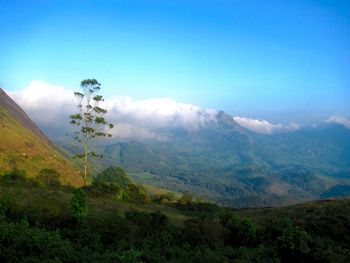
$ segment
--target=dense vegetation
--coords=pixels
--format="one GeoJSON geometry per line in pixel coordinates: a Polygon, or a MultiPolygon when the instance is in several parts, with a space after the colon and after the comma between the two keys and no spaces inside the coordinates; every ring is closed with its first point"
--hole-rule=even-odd
{"type": "Polygon", "coordinates": [[[25,172],[17,169],[0,176],[0,262],[6,262],[237,262],[350,262],[350,200],[326,200],[282,208],[232,209],[194,200],[188,193],[177,200],[173,194],[151,195],[141,186],[134,184],[120,168],[109,168],[98,176],[90,186],[78,189],[60,185],[58,180],[59,175],[56,171],[47,169],[40,172],[36,178],[28,178],[25,172]]]}

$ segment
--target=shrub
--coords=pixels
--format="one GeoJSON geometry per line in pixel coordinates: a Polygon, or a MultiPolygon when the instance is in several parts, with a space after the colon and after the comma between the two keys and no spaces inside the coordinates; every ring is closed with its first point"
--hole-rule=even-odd
{"type": "Polygon", "coordinates": [[[52,169],[42,169],[39,173],[39,174],[36,178],[36,179],[39,183],[40,184],[46,186],[59,186],[60,184],[59,180],[60,176],[60,175],[56,170],[52,169]]]}
{"type": "Polygon", "coordinates": [[[187,193],[183,193],[181,197],[178,201],[180,204],[189,204],[193,202],[193,197],[192,195],[187,193]]]}
{"type": "Polygon", "coordinates": [[[129,184],[131,185],[128,185],[125,191],[126,199],[131,202],[140,203],[149,203],[151,200],[150,196],[142,186],[133,184],[129,184]]]}
{"type": "Polygon", "coordinates": [[[83,189],[79,188],[80,189],[75,190],[72,198],[70,203],[70,207],[73,214],[78,220],[82,220],[86,218],[88,214],[88,210],[87,195],[85,191],[83,189]]]}
{"type": "Polygon", "coordinates": [[[21,170],[15,167],[13,170],[7,173],[5,173],[5,180],[24,181],[26,181],[26,179],[27,175],[25,170],[21,170]]]}
{"type": "Polygon", "coordinates": [[[0,213],[4,215],[9,218],[16,219],[17,219],[18,215],[20,212],[20,207],[15,197],[12,193],[6,193],[2,195],[0,199],[0,213]]]}
{"type": "Polygon", "coordinates": [[[108,182],[115,183],[124,188],[125,187],[130,184],[132,183],[123,169],[119,167],[110,167],[105,170],[97,175],[95,180],[98,181],[108,182]]]}
{"type": "Polygon", "coordinates": [[[117,200],[123,200],[124,198],[124,191],[118,184],[110,182],[107,182],[95,180],[91,185],[84,188],[87,192],[90,195],[96,197],[107,197],[114,198],[117,200]]]}
{"type": "Polygon", "coordinates": [[[187,240],[189,244],[195,245],[206,244],[212,247],[216,247],[221,245],[223,238],[224,229],[219,222],[207,219],[200,219],[194,218],[186,221],[184,223],[186,230],[187,240]]]}

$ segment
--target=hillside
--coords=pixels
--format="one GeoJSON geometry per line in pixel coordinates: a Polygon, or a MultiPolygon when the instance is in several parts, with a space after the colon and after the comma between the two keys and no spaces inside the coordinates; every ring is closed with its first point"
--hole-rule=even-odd
{"type": "MultiPolygon", "coordinates": [[[[99,182],[83,189],[86,194],[87,212],[84,218],[76,218],[72,208],[72,202],[77,192],[70,188],[61,186],[49,187],[38,186],[35,182],[0,177],[0,262],[52,262],[52,257],[57,262],[117,262],[124,263],[207,262],[213,263],[236,262],[280,262],[284,263],[305,262],[350,262],[350,199],[332,199],[310,202],[288,207],[275,208],[234,209],[196,201],[188,196],[161,203],[156,195],[140,202],[138,198],[119,199],[119,195],[126,178],[119,168],[113,168],[115,178],[108,172],[108,176],[102,173],[99,182]]],[[[128,195],[133,193],[133,187],[129,187],[128,195]]],[[[129,185],[133,181],[127,180],[129,185]]]]}
{"type": "Polygon", "coordinates": [[[63,184],[81,185],[81,179],[77,170],[70,161],[44,134],[26,114],[1,88],[0,90],[0,171],[8,171],[13,168],[24,169],[30,177],[37,176],[40,170],[47,168],[56,170],[61,175],[60,179],[63,184]]]}

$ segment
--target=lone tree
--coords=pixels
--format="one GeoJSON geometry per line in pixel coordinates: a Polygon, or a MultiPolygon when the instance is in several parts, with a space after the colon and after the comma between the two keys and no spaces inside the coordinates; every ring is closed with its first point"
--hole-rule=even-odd
{"type": "Polygon", "coordinates": [[[101,88],[101,84],[95,79],[84,79],[80,85],[83,92],[74,92],[78,109],[78,113],[74,114],[70,116],[71,120],[70,122],[76,129],[74,133],[75,134],[74,138],[77,144],[75,145],[79,152],[74,157],[83,159],[84,169],[83,178],[84,182],[84,186],[86,186],[88,158],[91,157],[103,157],[97,154],[93,151],[92,142],[96,139],[102,137],[111,137],[109,131],[113,128],[113,124],[107,122],[103,116],[107,113],[107,110],[100,107],[100,103],[104,100],[102,96],[97,94],[101,88]]]}

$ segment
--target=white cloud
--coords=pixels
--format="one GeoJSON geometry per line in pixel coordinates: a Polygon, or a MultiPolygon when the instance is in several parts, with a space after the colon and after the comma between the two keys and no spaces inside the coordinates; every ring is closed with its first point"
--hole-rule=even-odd
{"type": "MultiPolygon", "coordinates": [[[[212,121],[216,121],[217,111],[203,108],[189,104],[179,103],[169,98],[158,98],[142,100],[134,100],[129,97],[115,97],[110,99],[106,99],[103,106],[108,110],[107,119],[117,125],[112,132],[115,137],[122,138],[155,139],[163,140],[167,138],[159,130],[174,127],[183,127],[189,130],[196,129],[212,121]]],[[[36,80],[29,83],[27,87],[22,90],[7,93],[41,126],[45,128],[62,129],[62,132],[69,127],[69,116],[76,111],[74,100],[73,90],[62,86],[54,85],[41,81],[36,80]]],[[[237,116],[233,118],[237,123],[243,127],[258,133],[267,134],[271,134],[296,130],[300,128],[299,124],[291,123],[287,125],[277,124],[272,124],[265,120],[252,119],[237,116]]],[[[339,117],[331,117],[328,122],[340,123],[350,128],[350,121],[339,117]]]]}
{"type": "Polygon", "coordinates": [[[68,124],[69,116],[76,109],[73,103],[74,99],[73,92],[66,88],[61,86],[54,85],[41,81],[34,80],[23,90],[8,93],[31,117],[36,122],[41,126],[54,127],[61,126],[64,122],[68,124]]]}
{"type": "Polygon", "coordinates": [[[337,116],[333,116],[331,117],[325,122],[329,123],[333,123],[342,125],[349,129],[350,129],[350,120],[347,119],[342,117],[337,116]]]}
{"type": "Polygon", "coordinates": [[[181,126],[190,129],[194,129],[203,125],[208,121],[214,119],[217,111],[205,109],[189,104],[180,103],[168,98],[160,98],[144,100],[133,100],[129,97],[117,97],[106,101],[106,107],[109,111],[110,117],[117,122],[127,122],[132,124],[155,129],[177,126],[181,126]]]}
{"type": "MultiPolygon", "coordinates": [[[[217,112],[213,110],[204,109],[193,105],[180,103],[168,98],[160,98],[144,100],[134,100],[129,97],[117,97],[105,100],[103,105],[108,111],[106,118],[111,122],[116,124],[115,128],[112,132],[115,137],[127,138],[158,139],[164,140],[164,136],[159,133],[159,129],[170,127],[176,127],[180,126],[189,129],[195,129],[205,124],[207,121],[214,120],[217,112]]],[[[69,116],[76,111],[74,100],[73,90],[60,86],[54,85],[41,81],[32,81],[25,89],[8,93],[40,126],[46,128],[50,127],[55,129],[64,127],[68,129],[69,116]]]]}
{"type": "Polygon", "coordinates": [[[300,129],[299,125],[295,123],[291,123],[287,125],[279,124],[272,124],[265,120],[253,119],[236,116],[236,117],[233,118],[238,124],[245,128],[253,131],[257,133],[266,134],[271,134],[284,132],[293,131],[300,129]]]}

